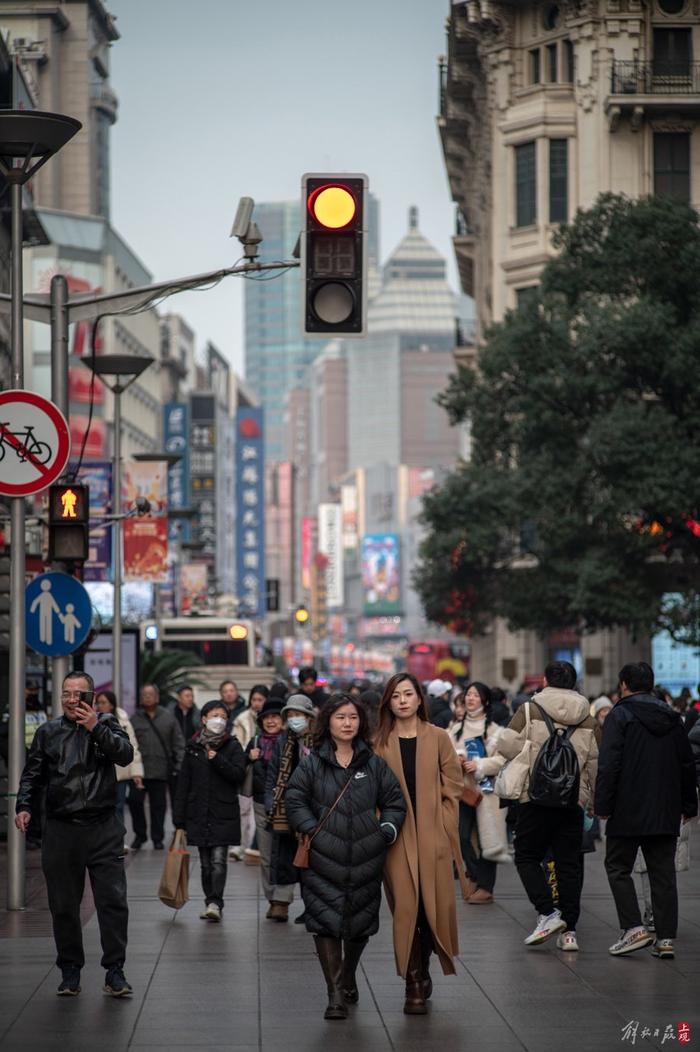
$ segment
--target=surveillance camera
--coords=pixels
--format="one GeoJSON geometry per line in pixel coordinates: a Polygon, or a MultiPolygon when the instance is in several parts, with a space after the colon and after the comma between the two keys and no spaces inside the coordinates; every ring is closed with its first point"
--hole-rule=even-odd
{"type": "Polygon", "coordinates": [[[244,238],[248,230],[252,217],[254,206],[254,200],[250,197],[242,197],[239,201],[230,236],[238,238],[240,240],[244,238]]]}
{"type": "Polygon", "coordinates": [[[151,505],[149,500],[144,497],[137,497],[135,500],[135,504],[137,515],[144,516],[149,514],[151,510],[151,505]]]}

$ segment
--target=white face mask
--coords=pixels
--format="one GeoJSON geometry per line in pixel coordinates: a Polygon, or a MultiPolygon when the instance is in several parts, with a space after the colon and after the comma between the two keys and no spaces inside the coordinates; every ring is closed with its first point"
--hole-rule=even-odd
{"type": "Polygon", "coordinates": [[[220,734],[225,730],[227,723],[226,717],[220,716],[211,716],[206,721],[206,725],[209,731],[215,734],[220,734]]]}
{"type": "Polygon", "coordinates": [[[301,716],[293,716],[288,718],[288,727],[295,733],[299,734],[304,732],[308,725],[308,721],[307,717],[301,716]]]}

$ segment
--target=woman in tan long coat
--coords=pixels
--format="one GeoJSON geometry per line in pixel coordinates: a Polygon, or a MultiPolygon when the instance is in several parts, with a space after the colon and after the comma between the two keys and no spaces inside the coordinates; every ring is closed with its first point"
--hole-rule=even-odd
{"type": "Polygon", "coordinates": [[[420,683],[409,673],[399,673],[389,680],[381,700],[375,750],[387,763],[399,780],[407,805],[407,817],[397,841],[387,852],[384,875],[387,898],[393,915],[393,932],[397,973],[406,979],[406,998],[403,1010],[408,1014],[425,1014],[432,987],[428,966],[431,952],[437,953],[444,974],[455,974],[454,957],[459,953],[453,868],[456,863],[464,896],[468,894],[459,845],[458,818],[463,779],[460,764],[446,731],[431,725],[420,683]]]}

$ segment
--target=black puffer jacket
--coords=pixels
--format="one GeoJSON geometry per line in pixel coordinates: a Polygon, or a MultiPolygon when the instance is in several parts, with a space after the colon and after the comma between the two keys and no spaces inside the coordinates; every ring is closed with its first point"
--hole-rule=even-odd
{"type": "Polygon", "coordinates": [[[700,789],[700,721],[697,721],[688,735],[688,739],[692,750],[695,766],[696,781],[698,789],[700,789]]]}
{"type": "Polygon", "coordinates": [[[189,844],[205,847],[240,844],[240,812],[238,798],[238,789],[245,773],[246,763],[243,751],[236,738],[230,738],[222,745],[214,759],[208,760],[206,748],[197,736],[187,744],[183,761],[178,778],[173,817],[175,828],[185,828],[189,844]]]}
{"type": "Polygon", "coordinates": [[[331,807],[348,779],[352,781],[340,802],[314,839],[310,850],[309,869],[302,871],[302,892],[306,913],[306,928],[315,934],[359,940],[369,937],[378,930],[382,875],[386,849],[396,838],[405,818],[406,806],[400,785],[390,768],[362,742],[357,746],[352,763],[346,770],[338,764],[331,743],[326,743],[303,760],[291,777],[285,796],[286,813],[291,827],[298,833],[311,833],[331,807]]]}
{"type": "Polygon", "coordinates": [[[678,836],[682,816],[691,817],[697,815],[697,797],[694,762],[688,738],[677,712],[651,695],[635,694],[624,697],[613,708],[604,721],[595,794],[595,814],[607,818],[606,835],[613,837],[627,837],[661,835],[678,836]]]}
{"type": "MultiPolygon", "coordinates": [[[[252,748],[260,748],[260,739],[264,736],[261,734],[256,734],[248,744],[245,750],[246,760],[248,764],[253,764],[253,799],[255,803],[265,804],[265,797],[267,774],[269,762],[266,762],[262,755],[255,761],[250,761],[249,754],[252,748]]],[[[280,735],[276,735],[278,741],[280,735]]]]}
{"type": "Polygon", "coordinates": [[[114,810],[117,802],[117,781],[114,765],[127,766],[133,761],[133,748],[126,732],[113,715],[106,714],[98,716],[98,722],[92,732],[64,716],[41,725],[34,736],[21,777],[15,812],[31,811],[35,792],[46,788],[46,817],[79,823],[95,823],[114,810]]]}

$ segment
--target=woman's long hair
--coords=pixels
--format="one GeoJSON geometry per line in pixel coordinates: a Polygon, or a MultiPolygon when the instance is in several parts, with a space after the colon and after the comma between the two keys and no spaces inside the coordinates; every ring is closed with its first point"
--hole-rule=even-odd
{"type": "Polygon", "coordinates": [[[385,686],[379,707],[379,714],[377,731],[375,737],[376,744],[381,747],[385,746],[392,730],[396,719],[391,709],[391,700],[394,693],[399,684],[406,681],[411,683],[419,699],[417,714],[418,718],[429,723],[429,713],[421,684],[413,674],[406,672],[400,672],[391,677],[385,686]]]}
{"type": "Polygon", "coordinates": [[[314,746],[317,750],[326,741],[333,742],[330,730],[330,720],[333,714],[340,708],[349,704],[353,705],[359,716],[358,732],[352,742],[361,741],[371,747],[370,736],[370,728],[367,710],[358,698],[342,692],[338,692],[331,695],[322,707],[316,719],[314,734],[314,746]]]}

